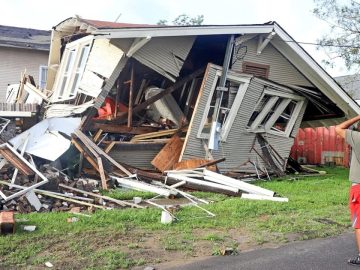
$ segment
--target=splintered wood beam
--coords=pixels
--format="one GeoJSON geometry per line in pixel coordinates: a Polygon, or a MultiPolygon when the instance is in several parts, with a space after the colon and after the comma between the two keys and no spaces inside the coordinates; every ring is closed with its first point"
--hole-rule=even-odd
{"type": "Polygon", "coordinates": [[[104,152],[108,154],[112,149],[116,143],[117,142],[113,141],[104,149],[104,152]]]}
{"type": "Polygon", "coordinates": [[[91,158],[81,146],[76,140],[72,139],[71,141],[72,143],[78,150],[86,159],[92,166],[96,171],[100,173],[97,163],[91,158]]]}
{"type": "Polygon", "coordinates": [[[100,175],[102,186],[103,189],[106,190],[108,189],[107,183],[107,179],[104,171],[102,160],[100,156],[98,158],[97,156],[97,161],[100,175]]]}
{"type": "Polygon", "coordinates": [[[100,129],[104,132],[115,133],[125,133],[132,134],[136,135],[149,133],[158,131],[159,128],[155,127],[129,127],[125,125],[112,124],[100,123],[94,122],[96,123],[93,123],[89,130],[95,130],[100,129]]]}
{"type": "Polygon", "coordinates": [[[78,129],[79,130],[75,130],[74,134],[88,147],[90,151],[94,151],[101,155],[114,165],[116,167],[126,174],[126,175],[130,176],[132,175],[127,169],[117,162],[100,148],[93,142],[84,134],[78,129]]]}
{"type": "Polygon", "coordinates": [[[128,127],[131,127],[132,125],[133,107],[133,97],[134,79],[134,64],[132,64],[131,67],[131,79],[129,90],[129,94],[128,111],[128,124],[127,122],[128,127]]]}
{"type": "Polygon", "coordinates": [[[99,129],[95,135],[93,139],[95,143],[96,142],[97,142],[101,135],[103,131],[102,129],[99,129]]]}
{"type": "MultiPolygon", "coordinates": [[[[171,93],[180,87],[187,82],[190,81],[200,75],[204,73],[205,70],[206,69],[202,68],[197,70],[191,74],[187,76],[175,83],[171,86],[163,91],[151,97],[142,103],[133,108],[132,113],[137,113],[149,106],[163,97],[171,93]]],[[[127,113],[120,114],[117,118],[118,121],[127,119],[127,113]]]]}

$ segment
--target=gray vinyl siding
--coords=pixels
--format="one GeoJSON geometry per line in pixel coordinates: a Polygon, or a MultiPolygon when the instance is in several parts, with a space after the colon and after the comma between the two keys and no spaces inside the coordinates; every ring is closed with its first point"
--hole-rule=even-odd
{"type": "Polygon", "coordinates": [[[38,51],[29,49],[9,48],[4,47],[0,47],[0,102],[5,102],[6,91],[8,84],[15,84],[19,83],[21,77],[21,73],[26,70],[26,74],[33,76],[36,83],[38,85],[39,75],[39,67],[42,65],[47,65],[48,57],[48,51],[38,51]]]}
{"type": "Polygon", "coordinates": [[[260,55],[256,55],[258,40],[255,38],[245,42],[244,46],[246,46],[247,50],[244,58],[237,60],[231,68],[232,70],[242,72],[242,66],[244,62],[250,62],[270,66],[268,79],[276,82],[282,84],[292,84],[306,86],[313,86],[287,59],[269,43],[264,49],[260,55]]]}
{"type": "Polygon", "coordinates": [[[151,170],[155,170],[151,163],[151,162],[164,146],[164,143],[149,144],[145,143],[138,143],[136,144],[121,144],[115,145],[109,154],[113,158],[118,162],[127,164],[134,167],[142,169],[151,170]]]}
{"type": "MultiPolygon", "coordinates": [[[[213,151],[214,159],[219,159],[225,157],[225,161],[218,164],[219,168],[223,171],[235,171],[246,164],[248,160],[255,162],[258,166],[263,167],[264,163],[255,151],[251,150],[253,145],[261,153],[260,147],[257,142],[255,133],[248,132],[246,129],[247,124],[254,110],[254,108],[261,96],[264,90],[265,81],[257,78],[252,78],[239,109],[226,141],[220,143],[219,151],[213,151]]],[[[209,71],[200,97],[198,101],[198,107],[194,113],[186,144],[183,152],[182,160],[197,158],[204,159],[206,154],[201,141],[197,136],[206,104],[210,94],[213,80],[215,80],[216,70],[213,66],[209,71]]],[[[291,147],[295,138],[291,137],[289,138],[272,134],[264,134],[265,139],[272,145],[283,159],[287,159],[290,153],[291,147]]],[[[302,120],[305,109],[304,105],[294,125],[292,135],[296,133],[302,120]]],[[[252,164],[245,167],[252,168],[252,164]]]]}
{"type": "MultiPolygon", "coordinates": [[[[226,141],[221,143],[218,151],[213,151],[213,155],[215,159],[226,157],[226,160],[218,165],[221,170],[226,171],[235,170],[245,163],[252,154],[249,154],[251,148],[255,137],[254,133],[247,132],[245,128],[250,117],[254,109],[254,106],[260,97],[263,91],[263,85],[252,80],[241,104],[229,134],[226,141]]],[[[182,159],[184,160],[194,158],[204,158],[206,153],[205,152],[201,140],[197,136],[198,131],[207,100],[211,90],[212,82],[215,78],[216,70],[211,67],[202,94],[200,98],[198,107],[193,116],[194,117],[187,143],[185,147],[182,159]]]]}
{"type": "Polygon", "coordinates": [[[195,37],[191,36],[185,36],[183,37],[163,37],[153,38],[133,55],[133,57],[145,65],[151,64],[156,66],[160,68],[164,71],[176,77],[178,77],[180,71],[183,64],[193,44],[195,37]],[[175,61],[175,56],[177,56],[184,61],[175,61]]]}

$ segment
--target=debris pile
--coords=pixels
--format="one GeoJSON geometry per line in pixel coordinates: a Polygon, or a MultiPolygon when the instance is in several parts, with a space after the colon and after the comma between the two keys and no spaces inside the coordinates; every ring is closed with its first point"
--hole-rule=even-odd
{"type": "Polygon", "coordinates": [[[173,212],[156,201],[159,196],[168,198],[183,197],[191,204],[202,209],[210,216],[215,215],[200,206],[208,201],[192,196],[189,190],[217,192],[249,199],[284,201],[288,199],[275,196],[275,192],[253,185],[250,181],[259,179],[270,180],[272,176],[284,176],[287,170],[290,149],[303,118],[308,102],[312,102],[312,110],[316,113],[318,107],[330,115],[323,103],[330,101],[319,92],[299,86],[271,81],[254,66],[249,70],[235,61],[241,61],[239,46],[246,44],[253,47],[253,38],[264,38],[255,34],[218,36],[212,51],[203,48],[208,43],[203,36],[189,35],[151,37],[135,36],[114,37],[98,34],[95,26],[89,26],[89,22],[78,18],[73,20],[66,20],[54,28],[54,37],[50,53],[46,89],[39,89],[30,75],[23,74],[19,84],[8,86],[7,102],[0,109],[0,120],[0,173],[2,177],[0,192],[2,209],[27,213],[33,211],[57,211],[105,209],[128,207],[141,208],[149,206],[159,207],[166,213],[163,218],[165,222],[176,218],[173,212]],[[101,194],[100,190],[106,190],[118,187],[155,193],[156,198],[148,200],[137,199],[133,201],[117,200],[101,194]]]}

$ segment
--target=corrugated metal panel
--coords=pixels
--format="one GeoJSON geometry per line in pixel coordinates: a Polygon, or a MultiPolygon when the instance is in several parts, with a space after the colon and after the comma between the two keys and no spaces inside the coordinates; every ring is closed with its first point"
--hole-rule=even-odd
{"type": "MultiPolygon", "coordinates": [[[[258,42],[257,38],[253,38],[242,45],[246,47],[247,51],[244,57],[239,57],[232,67],[232,69],[237,71],[242,72],[242,66],[243,62],[251,62],[270,66],[269,75],[269,79],[276,82],[283,84],[291,84],[307,86],[312,86],[312,84],[279,52],[270,44],[267,45],[260,55],[256,53],[258,42]]],[[[243,50],[239,50],[239,52],[243,52],[243,50]]]]}
{"type": "Polygon", "coordinates": [[[193,44],[195,37],[191,36],[185,37],[179,37],[153,38],[133,55],[133,57],[145,65],[149,66],[161,74],[166,73],[178,77],[180,71],[183,64],[193,44]]]}
{"type": "Polygon", "coordinates": [[[163,143],[155,144],[146,144],[138,143],[136,144],[131,144],[127,145],[125,144],[117,145],[110,151],[109,155],[113,158],[118,162],[128,164],[135,167],[142,169],[148,169],[155,170],[151,163],[151,162],[163,147],[164,145],[163,143]]]}
{"type": "Polygon", "coordinates": [[[291,150],[291,157],[303,164],[325,164],[329,162],[348,167],[349,166],[350,150],[344,139],[337,135],[335,130],[335,126],[326,127],[310,128],[300,129],[295,139],[294,145],[291,150]]]}

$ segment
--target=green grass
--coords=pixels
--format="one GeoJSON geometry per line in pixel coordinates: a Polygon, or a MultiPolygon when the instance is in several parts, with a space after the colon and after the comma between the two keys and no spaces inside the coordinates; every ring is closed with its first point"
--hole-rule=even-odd
{"type": "MultiPolygon", "coordinates": [[[[279,195],[289,198],[289,203],[246,200],[219,194],[200,192],[193,192],[194,195],[214,202],[202,206],[217,215],[213,218],[207,217],[206,213],[195,207],[185,207],[175,214],[180,219],[173,224],[165,225],[160,223],[161,210],[154,208],[97,211],[89,217],[78,216],[79,222],[67,223],[66,218],[74,216],[68,213],[33,213],[25,215],[16,214],[16,218],[29,220],[17,223],[17,233],[0,237],[0,268],[25,268],[42,266],[47,261],[52,262],[56,268],[71,269],[125,269],[144,264],[172,259],[172,253],[183,253],[185,257],[196,255],[201,244],[210,246],[209,256],[224,246],[237,246],[237,241],[230,231],[247,233],[253,243],[262,244],[270,242],[283,243],[288,241],[331,236],[347,231],[350,226],[347,202],[347,195],[350,184],[348,180],[348,170],[341,168],[326,168],[329,174],[310,177],[290,177],[269,181],[260,181],[255,184],[276,191],[279,195]],[[25,224],[38,226],[34,232],[25,232],[20,227],[25,224]]],[[[154,194],[134,192],[125,192],[117,190],[105,193],[117,199],[130,199],[134,197],[151,198],[154,194]]]]}

